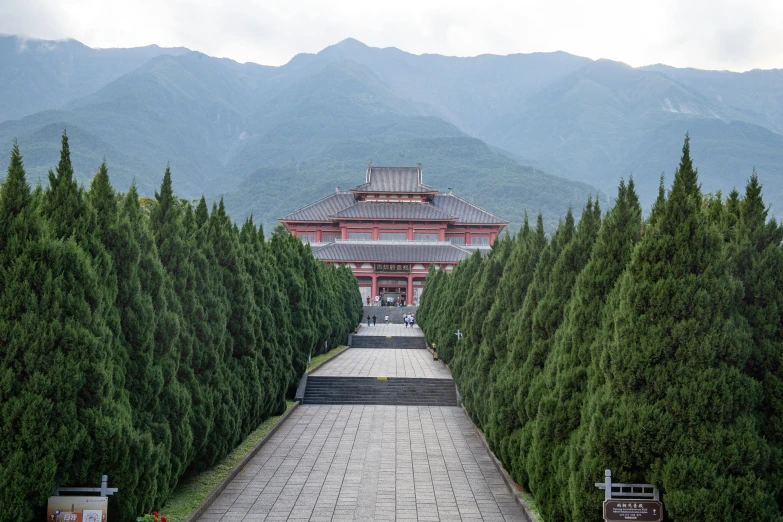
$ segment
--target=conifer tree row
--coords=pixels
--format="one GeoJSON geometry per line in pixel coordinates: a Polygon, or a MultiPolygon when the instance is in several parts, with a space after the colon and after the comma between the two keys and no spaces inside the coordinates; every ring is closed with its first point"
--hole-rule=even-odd
{"type": "Polygon", "coordinates": [[[516,481],[533,493],[545,521],[601,521],[603,493],[594,487],[608,467],[623,482],[650,482],[660,487],[668,521],[712,520],[761,521],[783,520],[783,328],[780,318],[783,311],[783,227],[768,216],[757,174],[753,171],[743,196],[734,190],[729,197],[702,194],[687,135],[671,189],[666,192],[663,180],[650,216],[644,221],[632,179],[621,183],[613,206],[603,218],[596,202],[588,202],[577,225],[570,212],[549,239],[526,223],[515,237],[497,241],[488,257],[471,256],[451,273],[431,272],[417,317],[427,337],[450,366],[467,412],[484,431],[489,444],[516,481]],[[460,340],[453,334],[459,329],[466,335],[460,340]]]}
{"type": "Polygon", "coordinates": [[[203,197],[196,208],[175,196],[168,166],[156,198],[141,200],[133,185],[122,195],[111,186],[108,165],[102,163],[86,191],[75,182],[67,135],[63,134],[59,164],[49,175],[49,186],[31,193],[18,146],[14,144],[6,178],[0,189],[0,506],[0,522],[39,519],[47,499],[57,486],[95,486],[105,472],[121,493],[111,497],[112,520],[131,521],[144,512],[163,506],[184,473],[209,467],[229,452],[266,418],[285,411],[285,397],[293,391],[310,355],[342,343],[361,318],[362,308],[357,282],[349,269],[330,267],[316,260],[308,247],[290,235],[267,240],[250,218],[239,228],[229,219],[220,200],[210,212],[203,197]]]}

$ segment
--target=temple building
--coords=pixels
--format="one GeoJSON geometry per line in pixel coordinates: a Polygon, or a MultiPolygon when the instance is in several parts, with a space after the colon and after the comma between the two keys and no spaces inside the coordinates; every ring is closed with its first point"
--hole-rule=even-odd
{"type": "Polygon", "coordinates": [[[349,266],[358,279],[363,301],[383,304],[396,303],[398,299],[408,304],[418,304],[430,266],[449,271],[476,249],[487,251],[508,222],[448,191],[443,193],[422,183],[422,167],[376,167],[369,164],[364,183],[348,191],[337,190],[320,200],[296,210],[279,220],[290,233],[311,245],[315,257],[330,263],[349,266]]]}

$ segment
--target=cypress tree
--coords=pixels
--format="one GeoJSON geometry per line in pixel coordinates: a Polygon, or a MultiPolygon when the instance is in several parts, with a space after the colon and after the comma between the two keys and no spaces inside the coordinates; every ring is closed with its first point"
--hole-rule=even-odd
{"type": "MultiPolygon", "coordinates": [[[[0,221],[3,225],[3,248],[0,252],[0,406],[0,500],[3,504],[2,520],[30,520],[33,515],[33,506],[41,506],[57,485],[82,484],[100,479],[100,471],[93,466],[93,458],[103,457],[102,433],[117,434],[110,416],[118,411],[111,402],[115,396],[112,383],[114,357],[105,347],[109,336],[102,312],[105,297],[89,256],[71,239],[50,238],[33,208],[19,150],[14,146],[7,178],[0,192],[0,221]]],[[[74,205],[81,208],[83,204],[77,193],[65,189],[74,205]]],[[[50,196],[44,214],[57,213],[50,196]]],[[[57,224],[66,229],[80,224],[67,221],[57,224]]]]}
{"type": "MultiPolygon", "coordinates": [[[[615,476],[626,482],[650,482],[662,488],[667,515],[671,520],[779,520],[776,506],[759,475],[768,448],[757,433],[753,413],[762,388],[742,372],[752,350],[751,332],[739,311],[742,289],[738,281],[731,275],[721,234],[707,219],[701,208],[701,196],[686,134],[682,157],[670,195],[637,247],[615,290],[616,298],[610,298],[600,368],[606,383],[597,391],[589,407],[589,433],[581,466],[586,470],[612,469],[615,476]]],[[[582,518],[599,520],[600,502],[590,511],[585,506],[574,509],[582,518]]]]}
{"type": "Polygon", "coordinates": [[[641,234],[641,210],[632,178],[627,185],[621,182],[615,204],[602,223],[588,262],[577,278],[570,298],[565,308],[562,324],[555,334],[552,352],[544,370],[543,378],[548,391],[542,398],[537,415],[531,451],[538,462],[536,497],[547,520],[578,520],[571,518],[571,469],[569,465],[569,444],[579,425],[587,387],[587,371],[591,364],[591,349],[601,322],[602,312],[609,294],[630,259],[633,249],[641,234]]]}
{"type": "Polygon", "coordinates": [[[529,377],[532,369],[529,365],[529,359],[533,346],[533,321],[536,310],[549,289],[552,270],[564,247],[570,242],[575,230],[573,214],[569,208],[565,220],[561,222],[552,238],[543,250],[539,259],[521,309],[517,313],[510,328],[510,346],[506,363],[494,384],[492,392],[493,408],[498,416],[492,431],[490,431],[492,444],[497,444],[499,457],[506,464],[515,480],[527,488],[528,476],[525,467],[523,447],[528,443],[523,438],[522,428],[529,420],[524,407],[524,403],[530,383],[529,377]]]}
{"type": "Polygon", "coordinates": [[[552,269],[549,287],[533,314],[532,321],[531,351],[523,367],[524,372],[521,377],[530,383],[527,394],[520,397],[524,400],[516,407],[523,408],[528,422],[523,426],[522,440],[526,441],[522,449],[526,472],[530,478],[529,488],[549,507],[555,505],[555,496],[560,492],[550,488],[553,425],[551,414],[556,401],[541,400],[554,385],[554,380],[543,372],[544,366],[549,362],[555,335],[563,320],[564,308],[569,301],[575,281],[589,259],[601,222],[600,206],[589,199],[581,215],[580,222],[570,242],[564,247],[552,269]]]}
{"type": "Polygon", "coordinates": [[[509,236],[494,243],[488,258],[483,262],[479,273],[474,279],[475,287],[471,286],[470,296],[466,304],[465,334],[462,342],[458,343],[454,358],[450,368],[456,383],[459,388],[463,404],[471,416],[477,421],[479,404],[486,390],[486,366],[480,364],[483,335],[487,315],[495,302],[497,289],[513,245],[509,236]]]}
{"type": "Polygon", "coordinates": [[[778,506],[783,505],[783,332],[780,319],[783,308],[783,292],[779,280],[783,270],[783,251],[780,246],[783,239],[783,228],[773,219],[768,219],[768,210],[763,201],[761,185],[754,170],[746,187],[744,199],[739,200],[736,191],[731,194],[726,205],[729,222],[726,228],[731,237],[730,260],[744,288],[740,308],[742,314],[747,320],[752,331],[753,350],[746,364],[746,373],[761,384],[763,392],[758,412],[758,421],[762,435],[769,443],[772,451],[766,481],[776,497],[778,506]]]}

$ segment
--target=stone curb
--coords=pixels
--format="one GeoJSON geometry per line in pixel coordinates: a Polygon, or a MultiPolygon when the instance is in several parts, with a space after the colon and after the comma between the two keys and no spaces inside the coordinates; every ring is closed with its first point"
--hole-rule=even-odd
{"type": "Polygon", "coordinates": [[[295,402],[278,420],[271,428],[270,430],[251,450],[229,473],[195,509],[183,519],[183,522],[194,522],[200,518],[216,500],[229,484],[275,433],[278,429],[298,407],[300,404],[295,402]]]}

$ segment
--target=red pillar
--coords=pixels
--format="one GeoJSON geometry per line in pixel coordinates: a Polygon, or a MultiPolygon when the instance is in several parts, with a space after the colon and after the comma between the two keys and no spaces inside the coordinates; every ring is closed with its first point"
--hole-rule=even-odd
{"type": "Polygon", "coordinates": [[[409,274],[408,277],[406,295],[406,304],[413,304],[413,275],[409,274]]]}
{"type": "Polygon", "coordinates": [[[375,304],[375,298],[378,294],[377,275],[378,274],[373,273],[371,277],[372,278],[371,289],[371,302],[374,306],[375,304]]]}
{"type": "Polygon", "coordinates": [[[410,241],[414,240],[414,236],[413,225],[411,224],[409,224],[407,232],[407,237],[408,241],[410,241]]]}
{"type": "Polygon", "coordinates": [[[341,228],[341,239],[343,240],[347,240],[348,238],[348,232],[347,227],[343,226],[341,228]]]}

